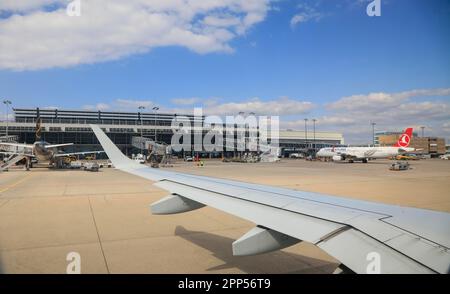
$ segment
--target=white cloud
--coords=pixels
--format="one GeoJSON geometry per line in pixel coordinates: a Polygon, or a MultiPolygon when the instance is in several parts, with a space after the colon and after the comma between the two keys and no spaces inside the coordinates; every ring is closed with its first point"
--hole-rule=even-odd
{"type": "Polygon", "coordinates": [[[68,1],[60,0],[2,0],[0,3],[0,11],[24,12],[27,12],[31,10],[35,10],[50,4],[57,4],[68,3],[68,1]]]}
{"type": "MultiPolygon", "coordinates": [[[[376,122],[376,130],[398,131],[408,127],[414,127],[417,131],[420,126],[425,126],[429,135],[446,137],[449,140],[450,135],[445,126],[450,120],[450,88],[439,88],[437,89],[419,89],[396,93],[371,93],[363,95],[354,95],[342,98],[334,102],[327,105],[328,113],[324,116],[318,118],[318,126],[339,131],[344,132],[348,141],[358,143],[367,143],[371,141],[371,122],[376,122]],[[438,98],[431,100],[423,100],[430,97],[438,98]]],[[[298,126],[303,126],[299,122],[298,126]]]]}
{"type": "Polygon", "coordinates": [[[318,21],[325,16],[323,13],[318,12],[315,8],[310,6],[306,4],[302,4],[298,5],[298,7],[301,11],[293,16],[290,21],[290,24],[292,28],[293,28],[298,25],[298,24],[303,23],[310,21],[318,21]]]}
{"type": "Polygon", "coordinates": [[[172,99],[171,102],[176,105],[184,106],[193,105],[198,102],[200,101],[200,99],[195,97],[191,97],[193,98],[180,98],[172,99]]]}
{"type": "MultiPolygon", "coordinates": [[[[287,97],[281,97],[277,99],[265,101],[258,98],[253,98],[246,101],[238,102],[219,102],[222,100],[216,97],[204,99],[193,97],[195,98],[173,99],[171,101],[174,105],[180,107],[169,107],[162,105],[158,105],[161,112],[187,114],[193,113],[193,105],[197,103],[203,108],[204,114],[211,115],[236,115],[240,112],[244,112],[248,113],[253,112],[257,115],[300,115],[310,112],[315,106],[312,102],[295,100],[287,97]]],[[[109,103],[99,103],[91,105],[84,105],[82,109],[91,110],[104,110],[127,111],[137,111],[139,106],[144,106],[146,111],[150,111],[152,107],[156,105],[154,102],[147,100],[117,99],[109,103]]]]}
{"type": "Polygon", "coordinates": [[[446,96],[450,95],[450,88],[441,88],[439,89],[421,89],[395,93],[383,93],[385,92],[372,93],[365,95],[354,95],[342,98],[332,103],[328,104],[329,109],[341,111],[354,111],[358,110],[371,111],[376,111],[390,107],[399,106],[403,102],[415,97],[438,96],[446,96]]]}
{"type": "Polygon", "coordinates": [[[46,11],[42,9],[45,5],[62,2],[58,1],[33,0],[26,4],[19,4],[27,1],[1,1],[0,10],[13,13],[10,17],[0,20],[0,69],[23,70],[31,70],[56,67],[66,67],[119,59],[133,54],[144,53],[156,47],[169,46],[181,46],[201,54],[216,52],[233,52],[230,42],[238,36],[243,34],[256,24],[264,20],[269,9],[269,0],[204,0],[200,1],[186,0],[81,0],[81,17],[70,17],[66,14],[65,7],[57,6],[54,10],[46,11]]]}
{"type": "Polygon", "coordinates": [[[225,115],[225,114],[236,115],[241,111],[248,113],[253,112],[257,115],[295,115],[304,114],[312,110],[315,106],[312,102],[302,101],[291,99],[287,97],[283,97],[273,100],[263,101],[258,98],[253,98],[247,101],[239,102],[231,102],[211,104],[204,108],[204,112],[208,114],[225,115]]]}
{"type": "Polygon", "coordinates": [[[155,104],[151,101],[147,100],[135,100],[121,99],[117,99],[113,105],[114,110],[115,109],[122,110],[129,110],[134,111],[138,109],[138,108],[142,106],[146,109],[151,109],[154,105],[155,104]]]}
{"type": "Polygon", "coordinates": [[[146,111],[150,111],[154,104],[152,101],[146,100],[121,99],[117,99],[110,103],[100,103],[85,105],[82,108],[85,110],[99,110],[104,111],[108,110],[115,111],[124,111],[137,112],[140,106],[145,107],[146,111]]]}
{"type": "Polygon", "coordinates": [[[204,24],[208,26],[223,27],[237,26],[241,24],[241,20],[239,17],[229,16],[224,16],[220,17],[214,16],[206,16],[203,21],[203,25],[204,24]]]}
{"type": "MultiPolygon", "coordinates": [[[[281,116],[280,128],[304,130],[304,117],[309,117],[308,128],[312,132],[312,117],[317,118],[316,131],[333,131],[342,132],[347,143],[362,143],[367,144],[372,141],[371,135],[372,129],[371,122],[376,122],[376,130],[399,131],[412,126],[416,131],[420,131],[420,126],[426,126],[426,134],[432,136],[438,136],[450,139],[450,98],[450,88],[442,88],[440,89],[421,89],[395,93],[370,93],[343,97],[321,109],[326,111],[321,115],[314,115],[314,110],[320,109],[318,105],[308,101],[302,101],[286,97],[264,101],[258,98],[254,98],[237,102],[225,102],[221,99],[214,97],[205,99],[201,98],[173,99],[172,103],[177,107],[169,107],[161,105],[159,112],[186,114],[193,114],[193,104],[203,105],[203,114],[208,115],[236,115],[242,111],[248,114],[253,111],[256,115],[277,115],[281,116]],[[296,116],[295,120],[288,121],[282,116],[296,116]],[[431,97],[436,98],[432,100],[425,100],[431,97]]],[[[145,100],[136,100],[118,99],[108,104],[100,103],[91,108],[96,109],[102,107],[109,110],[136,111],[140,105],[146,106],[146,111],[150,111],[155,104],[151,101],[145,100]]]]}
{"type": "Polygon", "coordinates": [[[441,127],[442,127],[442,130],[446,132],[446,133],[450,135],[450,122],[445,122],[447,123],[443,123],[441,127]]]}
{"type": "Polygon", "coordinates": [[[42,109],[52,110],[56,110],[60,108],[61,107],[55,106],[44,106],[46,107],[42,107],[42,109]]]}
{"type": "Polygon", "coordinates": [[[109,110],[110,108],[110,106],[108,104],[104,103],[98,103],[94,105],[84,105],[82,108],[85,110],[93,111],[94,110],[98,110],[102,111],[109,110]]]}

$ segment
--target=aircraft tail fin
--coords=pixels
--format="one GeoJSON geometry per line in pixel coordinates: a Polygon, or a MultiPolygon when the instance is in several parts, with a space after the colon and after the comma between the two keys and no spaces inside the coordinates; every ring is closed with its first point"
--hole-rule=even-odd
{"type": "Polygon", "coordinates": [[[41,126],[42,120],[40,116],[38,118],[37,116],[36,124],[35,137],[35,141],[41,141],[41,126]]]}
{"type": "Polygon", "coordinates": [[[413,128],[407,128],[404,132],[399,138],[397,142],[394,146],[395,147],[408,147],[410,143],[412,136],[413,128]]]}

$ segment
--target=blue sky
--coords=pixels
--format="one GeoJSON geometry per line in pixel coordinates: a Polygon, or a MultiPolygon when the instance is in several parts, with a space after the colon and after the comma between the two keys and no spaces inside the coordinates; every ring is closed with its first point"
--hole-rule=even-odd
{"type": "MultiPolygon", "coordinates": [[[[360,0],[332,1],[259,1],[250,8],[242,6],[237,10],[224,5],[207,10],[198,10],[181,26],[192,25],[197,35],[212,37],[205,43],[190,40],[184,35],[176,35],[172,38],[132,24],[133,31],[126,34],[126,47],[117,44],[125,43],[116,32],[122,29],[120,20],[112,22],[116,26],[97,35],[83,27],[88,43],[81,38],[76,24],[66,29],[52,27],[51,17],[63,14],[64,6],[60,3],[41,17],[46,4],[60,1],[42,0],[40,5],[25,7],[0,6],[3,17],[0,23],[0,42],[9,46],[0,46],[0,97],[11,99],[16,107],[52,107],[78,109],[133,110],[140,104],[157,105],[168,111],[182,111],[195,105],[226,112],[239,110],[281,115],[286,127],[301,128],[303,117],[318,118],[318,129],[342,131],[351,143],[369,142],[371,120],[375,120],[381,129],[400,129],[410,126],[426,125],[430,133],[450,138],[450,1],[438,0],[427,1],[413,0],[381,1],[381,17],[369,17],[366,12],[367,1],[360,0]],[[217,25],[217,21],[204,25],[208,16],[231,23],[238,18],[243,26],[217,25]],[[257,15],[257,21],[245,23],[245,15],[257,15]],[[195,29],[200,22],[202,18],[201,32],[195,29]],[[293,24],[296,15],[301,21],[293,24]],[[136,39],[128,40],[130,34],[136,39]],[[20,14],[22,19],[13,19],[20,14]],[[96,47],[88,42],[100,44],[96,47]],[[71,46],[63,46],[68,41],[71,46]]],[[[82,2],[81,16],[65,18],[82,22],[90,17],[95,17],[95,8],[82,2]]],[[[164,27],[180,25],[164,21],[164,27]]],[[[104,29],[93,24],[92,31],[99,31],[104,29]]]]}

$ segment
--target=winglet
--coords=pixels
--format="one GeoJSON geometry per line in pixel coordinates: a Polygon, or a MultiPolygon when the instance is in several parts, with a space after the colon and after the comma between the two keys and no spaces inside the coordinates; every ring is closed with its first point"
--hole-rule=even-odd
{"type": "Polygon", "coordinates": [[[98,125],[90,125],[90,126],[97,138],[104,150],[115,167],[119,169],[130,167],[140,167],[138,163],[137,163],[125,156],[109,138],[100,128],[98,125]]]}

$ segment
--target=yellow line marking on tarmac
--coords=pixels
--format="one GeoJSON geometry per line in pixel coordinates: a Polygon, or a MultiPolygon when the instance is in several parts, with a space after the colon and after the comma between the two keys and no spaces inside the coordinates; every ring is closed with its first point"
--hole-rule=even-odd
{"type": "Polygon", "coordinates": [[[0,190],[0,194],[5,192],[11,189],[12,188],[16,187],[18,185],[33,176],[33,174],[30,174],[28,175],[14,183],[10,185],[5,188],[0,190]]]}

